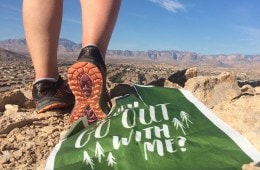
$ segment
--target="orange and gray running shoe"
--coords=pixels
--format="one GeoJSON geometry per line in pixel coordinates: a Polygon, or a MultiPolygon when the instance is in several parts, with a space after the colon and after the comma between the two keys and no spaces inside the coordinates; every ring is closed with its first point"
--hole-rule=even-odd
{"type": "Polygon", "coordinates": [[[97,47],[93,46],[87,46],[81,50],[81,52],[76,63],[73,64],[68,70],[68,82],[71,89],[75,97],[75,104],[70,117],[70,123],[72,123],[76,120],[82,117],[87,116],[88,124],[90,124],[99,120],[104,119],[109,112],[112,106],[110,101],[106,87],[106,67],[102,57],[101,53],[97,47]]]}
{"type": "Polygon", "coordinates": [[[57,82],[53,82],[46,80],[42,80],[37,82],[33,85],[32,96],[34,101],[36,105],[36,111],[39,113],[45,112],[51,110],[57,109],[61,109],[73,106],[74,102],[75,102],[74,97],[69,87],[60,76],[57,82]]]}

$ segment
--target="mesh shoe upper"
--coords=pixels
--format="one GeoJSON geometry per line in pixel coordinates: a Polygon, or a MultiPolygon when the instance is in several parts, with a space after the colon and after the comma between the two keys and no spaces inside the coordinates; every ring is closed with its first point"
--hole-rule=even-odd
{"type": "Polygon", "coordinates": [[[43,80],[35,83],[33,86],[32,95],[34,100],[36,104],[36,109],[38,112],[42,112],[58,108],[62,108],[73,105],[74,103],[74,97],[71,91],[64,81],[60,76],[57,82],[52,82],[47,80],[43,80]]]}

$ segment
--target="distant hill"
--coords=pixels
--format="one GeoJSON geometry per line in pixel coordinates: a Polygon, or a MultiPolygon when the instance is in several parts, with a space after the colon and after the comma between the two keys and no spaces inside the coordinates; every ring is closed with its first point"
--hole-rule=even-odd
{"type": "Polygon", "coordinates": [[[12,60],[21,59],[27,59],[27,56],[22,54],[17,53],[1,48],[0,49],[0,61],[12,60]]]}
{"type": "Polygon", "coordinates": [[[226,55],[222,54],[218,55],[206,55],[198,54],[193,52],[179,51],[174,50],[158,51],[154,50],[144,51],[131,51],[125,50],[127,51],[119,50],[109,50],[107,53],[108,58],[126,58],[130,59],[131,58],[136,60],[134,61],[141,59],[145,60],[149,60],[158,61],[166,63],[166,62],[175,63],[199,64],[206,64],[222,66],[234,65],[247,64],[251,64],[249,63],[256,64],[256,63],[260,64],[260,55],[250,55],[236,54],[226,55]]]}
{"type": "MultiPolygon", "coordinates": [[[[65,57],[74,56],[78,54],[81,48],[81,44],[78,44],[74,42],[67,39],[62,38],[59,40],[58,53],[59,57],[65,57]]],[[[4,49],[22,54],[28,55],[29,54],[27,46],[26,41],[25,39],[10,39],[6,40],[0,41],[0,48],[4,48],[4,49]]]]}
{"type": "Polygon", "coordinates": [[[11,51],[22,54],[28,54],[28,51],[25,39],[10,39],[6,40],[0,41],[0,48],[1,48],[11,51]]]}
{"type": "Polygon", "coordinates": [[[81,44],[78,44],[70,40],[64,38],[60,38],[59,41],[59,47],[61,47],[67,49],[76,50],[74,49],[79,50],[81,49],[81,44]]]}
{"type": "MultiPolygon", "coordinates": [[[[260,55],[253,55],[235,54],[227,55],[223,54],[215,55],[204,55],[192,52],[184,51],[169,50],[159,51],[155,50],[141,51],[119,50],[108,50],[106,55],[107,59],[118,59],[122,60],[124,59],[131,60],[134,62],[138,62],[151,61],[167,63],[181,63],[190,64],[209,65],[224,66],[228,66],[246,64],[260,64],[260,55]]],[[[59,40],[58,52],[58,56],[62,59],[75,60],[79,53],[81,48],[81,44],[76,43],[70,40],[63,38],[59,40]]],[[[25,39],[10,39],[8,40],[0,41],[0,47],[10,51],[25,55],[28,55],[28,51],[25,39]]]]}

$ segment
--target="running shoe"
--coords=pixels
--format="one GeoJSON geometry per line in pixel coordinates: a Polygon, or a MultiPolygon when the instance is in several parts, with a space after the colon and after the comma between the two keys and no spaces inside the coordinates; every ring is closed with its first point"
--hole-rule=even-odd
{"type": "Polygon", "coordinates": [[[61,77],[59,75],[59,78],[57,82],[52,82],[47,80],[43,80],[35,83],[33,86],[32,95],[36,105],[36,111],[39,113],[45,112],[50,110],[67,108],[71,106],[75,103],[74,97],[69,87],[61,77]]]}
{"type": "Polygon", "coordinates": [[[101,54],[100,50],[95,46],[87,46],[81,50],[81,52],[76,63],[73,64],[68,70],[68,83],[75,97],[75,104],[70,117],[70,123],[72,123],[78,119],[82,117],[87,116],[88,124],[90,124],[100,120],[104,119],[109,112],[112,106],[107,90],[106,85],[106,67],[101,54]]]}

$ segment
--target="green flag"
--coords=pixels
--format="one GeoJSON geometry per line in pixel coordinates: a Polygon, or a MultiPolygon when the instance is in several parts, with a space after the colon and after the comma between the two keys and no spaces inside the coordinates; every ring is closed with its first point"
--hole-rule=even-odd
{"type": "Polygon", "coordinates": [[[130,94],[122,97],[116,100],[116,104],[105,120],[88,125],[86,118],[82,118],[73,125],[64,139],[57,144],[49,157],[46,165],[46,169],[58,169],[62,170],[81,169],[94,169],[141,170],[165,170],[174,169],[189,170],[216,169],[220,170],[241,169],[243,164],[260,160],[260,153],[244,138],[221,120],[189,92],[185,90],[146,86],[134,86],[136,93],[130,94]]]}

